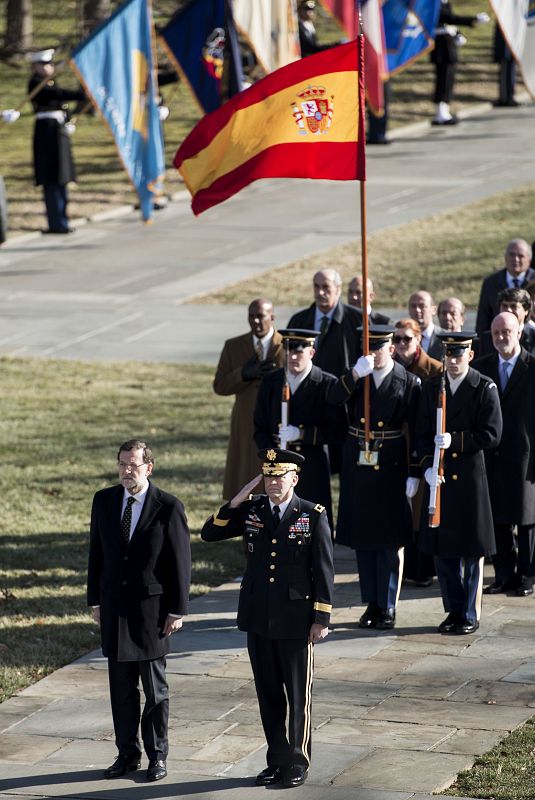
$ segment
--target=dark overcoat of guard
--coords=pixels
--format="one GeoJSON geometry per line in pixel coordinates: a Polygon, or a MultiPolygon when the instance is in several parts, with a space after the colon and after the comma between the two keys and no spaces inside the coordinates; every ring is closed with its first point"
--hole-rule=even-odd
{"type": "Polygon", "coordinates": [[[495,523],[500,524],[535,525],[535,358],[522,348],[504,391],[501,390],[498,372],[499,368],[499,358],[496,352],[474,362],[474,367],[495,382],[498,387],[503,419],[503,433],[499,446],[485,452],[488,482],[495,523]]]}
{"type": "MultiPolygon", "coordinates": [[[[329,461],[323,445],[342,442],[345,431],[345,415],[340,409],[328,404],[327,397],[329,388],[336,380],[334,376],[312,365],[312,370],[299,386],[289,400],[289,424],[299,427],[303,432],[303,440],[286,445],[288,450],[301,453],[305,458],[299,473],[299,492],[304,499],[321,503],[327,510],[329,522],[332,528],[332,506],[329,461]]],[[[281,422],[281,401],[284,378],[284,369],[279,369],[265,376],[259,388],[254,418],[256,446],[260,449],[278,446],[278,433],[281,422]]]]}
{"type": "MultiPolygon", "coordinates": [[[[446,378],[446,429],[452,436],[451,446],[444,451],[444,482],[441,487],[441,519],[438,528],[428,528],[429,486],[427,488],[422,511],[422,522],[420,532],[420,546],[423,551],[444,558],[478,558],[495,553],[495,540],[484,453],[499,445],[502,429],[502,417],[496,384],[470,367],[466,376],[454,395],[451,394],[449,380],[446,378]]],[[[423,385],[416,426],[416,448],[424,470],[432,465],[436,430],[436,410],[440,378],[433,378],[423,385]]]]}
{"type": "Polygon", "coordinates": [[[375,466],[362,466],[358,464],[360,450],[364,447],[363,438],[364,418],[364,380],[355,381],[351,371],[343,376],[333,387],[330,393],[330,402],[347,405],[350,429],[345,441],[340,486],[340,497],[336,538],[337,543],[364,550],[379,550],[385,548],[396,548],[413,542],[413,533],[410,509],[405,495],[406,479],[409,475],[419,477],[419,469],[410,463],[410,459],[420,384],[419,379],[405,370],[401,365],[394,363],[392,371],[386,376],[377,390],[370,375],[370,429],[379,433],[373,445],[379,452],[379,463],[375,466]]]}
{"type": "Polygon", "coordinates": [[[149,488],[140,519],[128,545],[124,541],[121,532],[121,516],[124,488],[120,485],[101,490],[94,496],[91,519],[87,599],[90,606],[101,606],[101,632],[103,655],[119,661],[140,661],[158,658],[170,652],[171,639],[162,633],[167,614],[185,615],[187,610],[191,563],[189,533],[183,505],[177,498],[161,490],[149,481],[149,488]]]}

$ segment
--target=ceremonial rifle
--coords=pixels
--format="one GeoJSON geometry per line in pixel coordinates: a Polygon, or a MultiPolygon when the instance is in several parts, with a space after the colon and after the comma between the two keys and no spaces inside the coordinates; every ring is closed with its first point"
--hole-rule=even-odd
{"type": "MultiPolygon", "coordinates": [[[[441,511],[440,496],[441,498],[441,485],[444,472],[444,450],[435,444],[432,471],[434,478],[430,487],[429,510],[428,526],[434,529],[440,525],[441,511]]],[[[443,434],[445,431],[446,419],[446,369],[445,365],[446,353],[446,349],[443,344],[442,372],[437,401],[436,418],[436,434],[443,434]]]]}

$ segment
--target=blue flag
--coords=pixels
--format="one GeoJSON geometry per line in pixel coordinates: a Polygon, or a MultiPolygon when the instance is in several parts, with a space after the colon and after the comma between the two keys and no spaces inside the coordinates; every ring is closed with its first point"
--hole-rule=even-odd
{"type": "Polygon", "coordinates": [[[223,71],[226,51],[230,53],[229,64],[228,97],[241,90],[242,82],[241,60],[235,27],[227,0],[191,0],[188,4],[177,12],[159,33],[169,54],[181,75],[189,85],[202,110],[207,113],[219,108],[224,100],[222,89],[223,71]]]}
{"type": "Polygon", "coordinates": [[[127,0],[115,13],[92,33],[90,37],[73,51],[71,62],[85,89],[112,132],[122,162],[139,196],[143,219],[148,221],[152,215],[154,196],[160,193],[165,170],[162,132],[159,118],[152,46],[152,20],[150,0],[127,0]]]}
{"type": "Polygon", "coordinates": [[[434,39],[434,33],[440,10],[441,0],[386,0],[383,5],[383,14],[388,66],[388,70],[390,74],[400,71],[426,52],[431,49],[434,39]]]}

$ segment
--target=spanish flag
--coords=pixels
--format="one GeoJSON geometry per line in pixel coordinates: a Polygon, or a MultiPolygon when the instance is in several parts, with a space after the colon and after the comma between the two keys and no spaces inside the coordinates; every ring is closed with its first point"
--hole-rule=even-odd
{"type": "Polygon", "coordinates": [[[221,107],[204,117],[189,134],[176,153],[174,164],[181,174],[192,196],[192,210],[197,215],[230,197],[259,178],[302,178],[344,180],[365,180],[364,89],[362,62],[362,36],[356,40],[287,65],[236,95],[221,107]]]}

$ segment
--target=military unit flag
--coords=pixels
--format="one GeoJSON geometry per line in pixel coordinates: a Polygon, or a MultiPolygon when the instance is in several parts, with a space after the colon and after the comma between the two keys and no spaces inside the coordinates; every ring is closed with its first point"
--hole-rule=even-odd
{"type": "Polygon", "coordinates": [[[149,0],[127,0],[115,13],[92,33],[90,37],[73,51],[71,63],[86,92],[112,132],[122,162],[139,196],[143,219],[147,221],[152,217],[154,196],[160,193],[160,183],[164,176],[163,140],[157,105],[157,89],[154,72],[152,15],[149,0]]]}
{"type": "Polygon", "coordinates": [[[227,199],[257,179],[290,177],[341,180],[365,180],[364,91],[360,38],[354,41],[322,52],[279,69],[231,99],[219,109],[205,116],[189,134],[177,152],[174,161],[192,196],[192,210],[197,214],[227,199]]]}
{"type": "Polygon", "coordinates": [[[389,73],[394,74],[402,70],[427,52],[433,47],[435,30],[440,12],[441,0],[385,0],[382,7],[387,55],[387,64],[389,73]]]}
{"type": "Polygon", "coordinates": [[[247,41],[253,50],[258,61],[263,68],[265,72],[270,72],[296,60],[301,57],[299,42],[296,0],[231,0],[235,22],[240,33],[247,41]]]}

